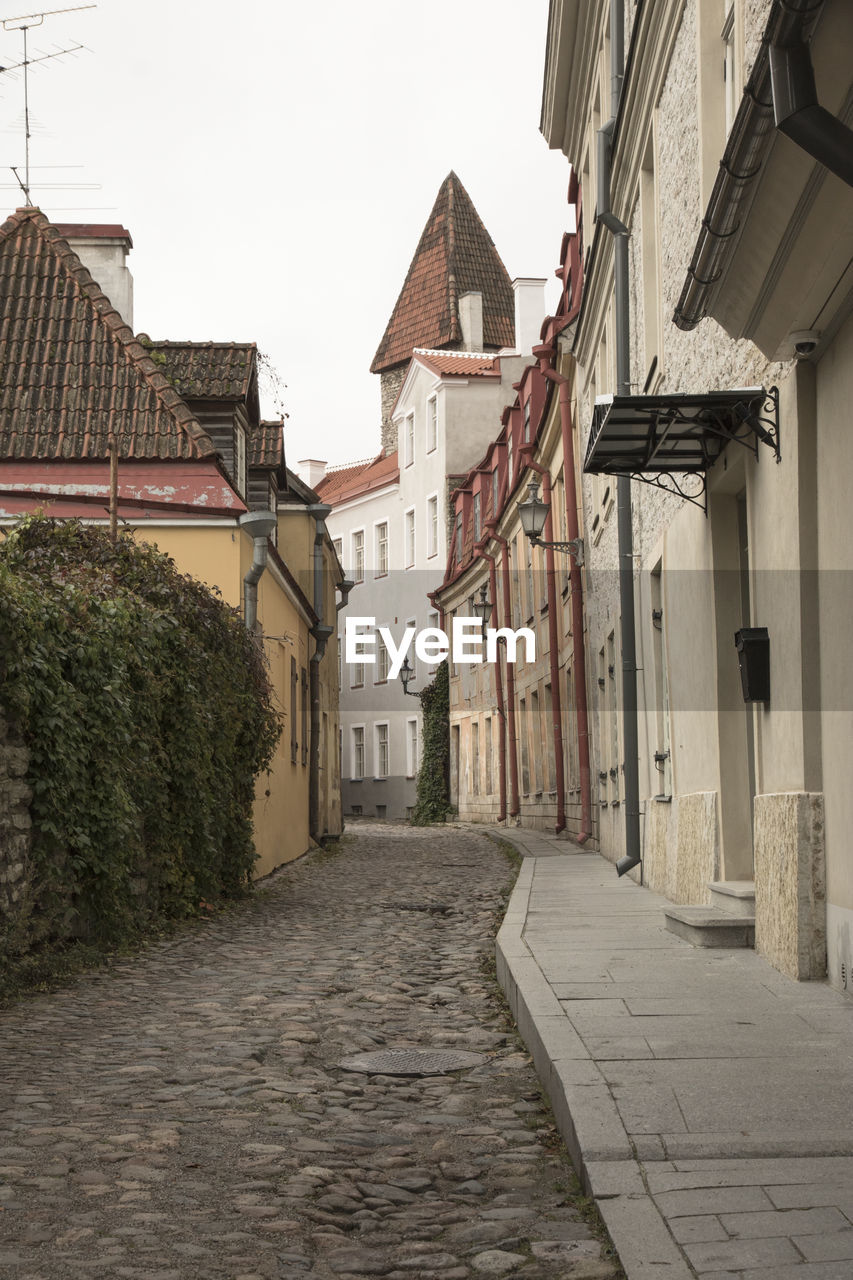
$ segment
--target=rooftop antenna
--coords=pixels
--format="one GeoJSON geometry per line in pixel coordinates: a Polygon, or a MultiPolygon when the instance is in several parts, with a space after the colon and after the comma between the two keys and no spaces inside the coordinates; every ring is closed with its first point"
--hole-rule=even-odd
{"type": "Polygon", "coordinates": [[[23,37],[23,61],[12,67],[0,67],[0,72],[13,71],[23,67],[24,87],[25,161],[24,179],[22,180],[15,166],[9,166],[22,189],[28,206],[32,205],[30,194],[30,157],[29,153],[30,133],[28,90],[28,72],[31,65],[78,51],[85,46],[79,45],[30,59],[28,55],[28,32],[31,27],[41,26],[47,16],[79,11],[97,7],[95,3],[2,19],[3,31],[21,30],[23,37]]]}

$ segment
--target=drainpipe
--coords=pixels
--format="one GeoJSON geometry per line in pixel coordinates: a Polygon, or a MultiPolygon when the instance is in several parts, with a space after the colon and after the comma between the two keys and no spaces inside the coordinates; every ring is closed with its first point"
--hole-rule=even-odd
{"type": "MultiPolygon", "coordinates": [[[[575,838],[577,844],[584,845],[592,835],[591,794],[591,779],[585,651],[582,573],[574,557],[570,557],[570,602],[573,640],[573,680],[576,709],[578,755],[581,793],[581,831],[575,838]]],[[[574,541],[580,538],[570,397],[570,380],[546,363],[553,352],[553,348],[535,348],[533,354],[538,355],[540,372],[559,387],[559,404],[564,465],[564,485],[568,541],[574,541]]]]}
{"type": "MultiPolygon", "coordinates": [[[[515,687],[514,664],[506,662],[507,694],[506,709],[509,752],[510,795],[509,816],[517,818],[520,810],[515,710],[515,687]]],[[[501,549],[502,553],[501,573],[503,581],[503,601],[504,627],[511,631],[512,627],[509,558],[509,550],[507,540],[495,532],[491,536],[501,549]]]]}
{"type": "Polygon", "coordinates": [[[257,620],[257,606],[258,584],[266,567],[268,555],[268,538],[277,525],[277,518],[274,512],[260,510],[247,512],[239,517],[239,525],[253,538],[253,561],[243,580],[244,623],[247,630],[254,632],[257,620]]]}
{"type": "MultiPolygon", "coordinates": [[[[557,798],[557,820],[555,834],[559,834],[566,828],[564,758],[562,736],[562,716],[559,668],[555,557],[553,547],[545,547],[549,627],[549,664],[552,699],[552,724],[554,743],[557,798]]],[[[542,477],[543,500],[549,508],[544,529],[546,542],[553,539],[553,521],[551,508],[551,480],[549,470],[532,458],[534,445],[530,444],[520,450],[521,464],[542,477]]]]}
{"type": "Polygon", "coordinates": [[[806,27],[813,22],[821,5],[813,0],[785,0],[776,19],[777,27],[769,46],[769,62],[775,125],[798,146],[849,185],[853,186],[853,131],[819,104],[809,46],[804,37],[806,27]]]}
{"type": "Polygon", "coordinates": [[[319,842],[324,832],[320,830],[321,825],[320,804],[320,755],[321,751],[320,732],[321,715],[320,698],[320,665],[325,654],[328,641],[335,628],[324,622],[325,606],[323,548],[326,535],[325,518],[331,511],[331,506],[319,503],[307,506],[307,511],[316,524],[313,545],[313,608],[317,621],[310,631],[316,645],[309,664],[310,733],[309,779],[309,833],[314,840],[319,842]]]}
{"type": "MultiPolygon", "coordinates": [[[[617,529],[621,627],[625,816],[626,855],[616,862],[617,874],[621,876],[641,863],[639,808],[638,716],[636,646],[633,571],[633,537],[630,477],[617,476],[617,529]]],[[[598,201],[598,218],[614,237],[614,278],[617,380],[617,395],[630,395],[630,337],[628,229],[611,210],[611,181],[612,145],[621,94],[624,64],[624,0],[610,0],[611,85],[611,118],[599,132],[598,201]]]]}
{"type": "MultiPolygon", "coordinates": [[[[506,818],[506,719],[500,653],[498,649],[495,665],[495,681],[497,708],[499,717],[499,809],[498,822],[504,822],[506,818]]],[[[492,604],[492,626],[498,626],[496,567],[495,557],[480,549],[476,552],[489,565],[489,579],[492,604]]]]}

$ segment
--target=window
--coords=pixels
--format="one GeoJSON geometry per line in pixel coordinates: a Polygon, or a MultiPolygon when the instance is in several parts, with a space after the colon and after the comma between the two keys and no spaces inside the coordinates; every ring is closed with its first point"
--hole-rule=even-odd
{"type": "Polygon", "coordinates": [[[387,722],[375,725],[376,767],[375,777],[380,778],[388,777],[389,770],[389,727],[387,722]]]}
{"type": "Polygon", "coordinates": [[[352,737],[352,771],[351,776],[355,779],[362,779],[365,774],[365,757],[364,726],[354,726],[351,731],[352,737]]]}
{"type": "Polygon", "coordinates": [[[725,116],[725,131],[728,138],[737,109],[738,84],[737,67],[735,56],[735,5],[731,4],[726,15],[721,34],[723,45],[723,61],[725,116]]]}
{"type": "Polygon", "coordinates": [[[427,407],[427,439],[426,448],[427,452],[431,452],[435,450],[437,446],[437,401],[436,397],[432,397],[428,400],[427,407]]]}
{"type": "Polygon", "coordinates": [[[508,425],[507,430],[507,493],[511,492],[513,479],[513,443],[510,429],[508,425]]]}
{"type": "Polygon", "coordinates": [[[381,637],[377,636],[377,651],[376,674],[375,683],[383,683],[387,682],[390,666],[390,656],[387,648],[381,637]]]}
{"type": "Polygon", "coordinates": [[[456,518],[455,539],[455,556],[457,563],[461,563],[463,546],[463,519],[462,512],[458,510],[456,518]]]}
{"type": "Polygon", "coordinates": [[[434,557],[438,552],[438,498],[436,494],[428,498],[427,503],[427,534],[428,546],[427,551],[428,557],[434,557]]]}
{"type": "Polygon", "coordinates": [[[299,679],[297,665],[295,658],[291,656],[290,695],[290,717],[291,739],[291,763],[298,763],[298,746],[297,709],[299,679]]]}
{"type": "Polygon", "coordinates": [[[541,794],[543,788],[542,777],[542,729],[540,711],[540,703],[538,690],[532,690],[530,697],[530,709],[533,752],[533,778],[534,790],[537,795],[541,794]]]}
{"type": "Polygon", "coordinates": [[[405,453],[404,458],[405,466],[411,466],[414,461],[415,433],[415,420],[414,413],[407,415],[405,422],[405,453]]]}
{"type": "Polygon", "coordinates": [[[418,723],[416,718],[410,718],[407,722],[407,777],[412,778],[417,775],[419,763],[418,723]]]}
{"type": "Polygon", "coordinates": [[[337,642],[338,677],[339,688],[342,682],[342,639],[339,635],[337,642]]]}
{"type": "Polygon", "coordinates": [[[350,687],[355,688],[362,687],[364,683],[365,664],[361,663],[353,663],[351,669],[351,682],[350,687]]]}
{"type": "Polygon", "coordinates": [[[359,530],[352,534],[353,578],[354,583],[361,583],[364,579],[364,530],[359,530]]]}
{"type": "Polygon", "coordinates": [[[545,688],[545,720],[544,731],[546,739],[546,749],[548,768],[547,784],[549,792],[554,792],[556,788],[556,775],[555,742],[553,728],[553,703],[552,688],[549,683],[545,688]]]}
{"type": "Polygon", "coordinates": [[[302,741],[301,762],[303,766],[307,766],[308,758],[308,675],[304,666],[301,671],[301,725],[302,741]]]}
{"type": "Polygon", "coordinates": [[[343,553],[342,546],[342,538],[337,538],[333,540],[334,550],[339,562],[341,562],[343,553]]]}
{"type": "Polygon", "coordinates": [[[246,434],[242,427],[236,427],[235,432],[235,473],[236,487],[239,494],[244,497],[246,496],[246,434]]]}
{"type": "Polygon", "coordinates": [[[480,763],[479,740],[479,724],[474,720],[471,725],[471,760],[472,784],[471,789],[473,794],[476,795],[480,793],[480,763]]]}
{"type": "Polygon", "coordinates": [[[388,572],[388,525],[386,521],[376,525],[376,564],[375,577],[386,576],[388,572]]]}
{"type": "Polygon", "coordinates": [[[492,766],[492,721],[490,717],[486,717],[484,721],[485,775],[485,793],[488,795],[492,794],[493,789],[492,766]]]}
{"type": "Polygon", "coordinates": [[[530,439],[531,400],[529,395],[524,404],[523,419],[523,442],[528,443],[530,439]]]}
{"type": "Polygon", "coordinates": [[[498,512],[499,494],[499,471],[496,466],[492,473],[492,514],[493,518],[497,516],[498,512]]]}
{"type": "Polygon", "coordinates": [[[482,531],[481,528],[481,494],[479,491],[473,495],[473,537],[475,543],[480,541],[482,531]]]}
{"type": "Polygon", "coordinates": [[[529,728],[527,718],[526,700],[522,697],[519,701],[519,731],[521,742],[522,786],[522,793],[527,796],[530,790],[530,780],[528,738],[529,728]]]}
{"type": "Polygon", "coordinates": [[[415,509],[411,509],[405,513],[405,560],[407,569],[413,567],[415,562],[415,509]]]}

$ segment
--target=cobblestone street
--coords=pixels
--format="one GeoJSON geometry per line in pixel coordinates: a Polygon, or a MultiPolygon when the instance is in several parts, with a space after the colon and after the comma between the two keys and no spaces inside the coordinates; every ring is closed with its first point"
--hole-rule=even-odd
{"type": "Polygon", "coordinates": [[[23,1001],[0,1014],[0,1275],[15,1280],[62,1280],[90,1275],[145,1280],[376,1276],[454,1280],[492,1275],[542,1280],[607,1280],[619,1272],[569,1199],[566,1174],[528,1057],[507,1025],[482,961],[493,954],[492,927],[512,870],[490,840],[473,832],[360,825],[335,854],[314,854],[280,871],[255,900],[60,992],[23,1001]],[[482,1065],[452,1074],[408,1077],[355,1073],[339,1066],[344,1058],[374,1049],[469,1050],[486,1056],[482,1065]]]}

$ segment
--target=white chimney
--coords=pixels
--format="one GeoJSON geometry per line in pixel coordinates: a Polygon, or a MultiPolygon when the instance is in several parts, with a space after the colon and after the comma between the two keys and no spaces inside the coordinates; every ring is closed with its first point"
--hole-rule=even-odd
{"type": "Polygon", "coordinates": [[[541,327],[546,315],[545,302],[545,292],[546,278],[517,278],[512,281],[515,303],[515,348],[523,355],[528,355],[534,346],[539,344],[541,327]]]}
{"type": "Polygon", "coordinates": [[[483,331],[483,303],[482,292],[468,292],[459,297],[459,316],[462,333],[463,349],[467,351],[475,351],[480,352],[484,350],[483,331]]]}
{"type": "Polygon", "coordinates": [[[315,489],[317,484],[326,477],[327,462],[325,460],[305,459],[297,462],[296,473],[301,480],[311,489],[315,489]]]}
{"type": "Polygon", "coordinates": [[[122,226],[115,224],[57,224],[57,228],[126,323],[133,329],[133,278],[126,264],[126,259],[132,247],[132,240],[129,232],[122,226]]]}

